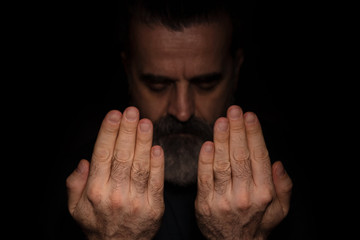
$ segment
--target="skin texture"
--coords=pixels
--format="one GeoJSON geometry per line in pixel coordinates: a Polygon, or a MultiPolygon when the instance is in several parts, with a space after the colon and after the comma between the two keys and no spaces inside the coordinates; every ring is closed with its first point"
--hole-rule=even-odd
{"type": "Polygon", "coordinates": [[[160,25],[146,25],[135,21],[132,26],[130,52],[121,54],[130,82],[130,91],[135,107],[129,107],[122,113],[116,110],[109,112],[101,126],[90,164],[87,160],[80,161],[78,168],[68,177],[67,184],[69,199],[69,211],[90,239],[151,239],[159,228],[164,209],[163,191],[164,181],[164,154],[161,146],[152,146],[153,122],[167,115],[171,115],[180,121],[185,122],[193,116],[214,125],[214,140],[205,142],[202,147],[198,161],[198,190],[195,206],[197,221],[201,231],[209,239],[265,239],[269,233],[288,213],[292,184],[291,180],[279,161],[271,165],[258,118],[251,112],[244,114],[239,106],[228,107],[229,99],[235,89],[237,76],[243,58],[240,50],[233,59],[229,52],[231,33],[229,22],[225,19],[214,23],[190,26],[182,31],[171,31],[160,25]],[[220,73],[221,78],[216,80],[198,80],[215,73],[220,73]],[[226,117],[220,117],[224,112],[226,117]]]}
{"type": "Polygon", "coordinates": [[[265,239],[270,232],[288,213],[292,183],[280,162],[276,162],[272,167],[269,156],[264,140],[259,122],[255,114],[250,112],[244,114],[239,106],[232,106],[228,109],[227,118],[219,118],[216,122],[214,129],[214,142],[204,142],[199,158],[198,177],[198,192],[195,204],[198,223],[201,230],[208,239],[265,239]]]}
{"type": "Polygon", "coordinates": [[[122,54],[124,65],[129,77],[130,92],[134,105],[139,108],[143,116],[155,121],[167,115],[171,115],[184,122],[194,115],[210,124],[214,123],[217,118],[225,112],[236,85],[237,74],[243,59],[240,49],[235,60],[230,54],[229,49],[231,37],[231,29],[228,20],[225,20],[210,24],[198,25],[187,28],[180,32],[171,31],[160,25],[146,25],[135,21],[132,26],[130,54],[122,54]],[[197,78],[219,72],[222,76],[219,82],[200,82],[197,78]],[[160,80],[142,81],[141,76],[145,74],[149,74],[162,77],[160,80]],[[215,84],[215,87],[210,90],[204,89],[215,84]],[[156,92],[152,89],[162,89],[156,92]]]}
{"type": "Polygon", "coordinates": [[[115,110],[108,113],[101,126],[92,157],[91,166],[87,160],[80,161],[78,168],[67,178],[67,185],[69,198],[68,203],[69,210],[75,220],[79,222],[90,239],[151,239],[159,228],[162,215],[164,211],[163,193],[164,179],[164,156],[161,147],[152,145],[152,122],[146,118],[139,121],[139,112],[135,107],[130,107],[125,110],[124,115],[115,110]]]}

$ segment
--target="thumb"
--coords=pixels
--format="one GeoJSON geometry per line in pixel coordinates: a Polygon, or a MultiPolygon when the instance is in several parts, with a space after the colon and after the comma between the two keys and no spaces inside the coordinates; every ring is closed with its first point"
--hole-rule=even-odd
{"type": "Polygon", "coordinates": [[[290,207],[290,203],[291,193],[293,185],[292,181],[290,177],[285,170],[283,164],[279,161],[278,161],[273,164],[272,168],[274,185],[275,185],[275,190],[283,211],[284,212],[284,216],[286,216],[288,212],[290,207]]]}
{"type": "Polygon", "coordinates": [[[66,180],[66,184],[68,196],[68,207],[71,214],[73,215],[75,208],[81,197],[83,191],[86,185],[87,180],[89,171],[89,163],[86,159],[82,159],[79,163],[76,169],[68,176],[66,180]]]}

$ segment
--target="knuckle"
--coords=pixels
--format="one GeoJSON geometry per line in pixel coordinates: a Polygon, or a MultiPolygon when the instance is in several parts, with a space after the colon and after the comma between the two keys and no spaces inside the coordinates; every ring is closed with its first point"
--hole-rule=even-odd
{"type": "Polygon", "coordinates": [[[200,214],[202,216],[206,216],[210,217],[212,215],[212,211],[210,206],[207,202],[203,201],[200,202],[202,203],[198,202],[197,202],[196,206],[196,210],[197,214],[200,214]]]}
{"type": "Polygon", "coordinates": [[[245,212],[249,210],[252,206],[252,204],[248,195],[243,195],[242,197],[238,199],[237,204],[237,209],[241,212],[245,212]]]}
{"type": "Polygon", "coordinates": [[[212,188],[213,176],[208,174],[203,174],[198,176],[198,197],[201,199],[206,199],[211,191],[212,191],[212,188]]]}
{"type": "Polygon", "coordinates": [[[265,191],[261,191],[261,193],[258,197],[257,203],[258,201],[259,206],[263,207],[267,207],[272,201],[273,199],[273,195],[270,190],[263,190],[265,191]]]}
{"type": "MultiPolygon", "coordinates": [[[[218,165],[219,166],[214,165],[214,173],[215,191],[220,190],[220,193],[224,187],[225,188],[228,183],[231,179],[231,168],[230,164],[226,163],[218,165]]],[[[209,178],[208,182],[210,180],[209,178]]]]}
{"type": "Polygon", "coordinates": [[[235,133],[241,133],[245,131],[245,125],[241,124],[232,124],[231,127],[231,131],[235,133]]]}
{"type": "Polygon", "coordinates": [[[66,188],[69,189],[73,189],[75,187],[75,183],[72,176],[71,175],[67,177],[66,180],[66,188]]]}
{"type": "Polygon", "coordinates": [[[202,175],[198,175],[198,183],[201,187],[207,189],[205,190],[210,190],[212,185],[213,180],[213,176],[210,174],[200,174],[202,175]]]}
{"type": "Polygon", "coordinates": [[[228,176],[231,172],[231,166],[229,161],[215,161],[214,166],[214,173],[218,174],[220,176],[228,176]]]}
{"type": "Polygon", "coordinates": [[[232,207],[230,203],[227,199],[221,199],[223,200],[219,202],[218,205],[219,212],[222,214],[227,215],[227,214],[232,212],[232,207]]]}
{"type": "Polygon", "coordinates": [[[142,147],[149,145],[150,142],[151,144],[152,139],[151,135],[142,133],[140,134],[138,134],[136,140],[136,144],[141,146],[142,147]]]}
{"type": "Polygon", "coordinates": [[[238,148],[233,151],[233,155],[232,156],[235,162],[239,162],[248,161],[250,159],[250,155],[249,151],[245,149],[238,148]]]}
{"type": "Polygon", "coordinates": [[[161,207],[159,207],[155,209],[152,210],[150,215],[151,217],[151,219],[157,220],[162,218],[162,217],[164,213],[165,209],[162,205],[161,207]]]}
{"type": "Polygon", "coordinates": [[[124,198],[122,197],[121,196],[117,191],[114,191],[111,195],[110,193],[109,200],[109,204],[111,209],[120,209],[125,205],[124,202],[124,198]]]}
{"type": "Polygon", "coordinates": [[[254,156],[255,160],[266,161],[266,160],[270,159],[269,154],[269,153],[266,147],[258,147],[254,152],[254,156]]]}
{"type": "Polygon", "coordinates": [[[214,185],[214,189],[217,193],[221,194],[225,193],[226,189],[226,187],[231,179],[231,167],[229,162],[226,162],[222,163],[214,164],[214,180],[215,184],[214,185]]]}
{"type": "MultiPolygon", "coordinates": [[[[228,141],[229,140],[228,137],[224,136],[217,136],[215,140],[217,141],[215,142],[222,144],[226,144],[228,141]]],[[[224,151],[224,147],[219,147],[218,146],[217,151],[224,151]]]]}
{"type": "Polygon", "coordinates": [[[99,148],[94,150],[92,158],[95,159],[97,160],[95,161],[105,162],[103,161],[108,161],[111,157],[111,153],[109,149],[103,148],[99,148]]]}
{"type": "Polygon", "coordinates": [[[98,205],[102,202],[103,194],[100,188],[96,187],[90,187],[92,188],[88,188],[87,193],[87,197],[90,203],[91,202],[94,206],[98,205]]]}
{"type": "Polygon", "coordinates": [[[113,158],[115,162],[125,163],[126,162],[130,161],[132,157],[132,154],[128,151],[121,150],[123,151],[118,150],[116,151],[115,152],[113,158]]]}
{"type": "Polygon", "coordinates": [[[204,165],[210,165],[211,163],[211,166],[213,162],[213,158],[211,157],[206,157],[202,155],[199,157],[199,164],[204,165]]]}
{"type": "Polygon", "coordinates": [[[293,188],[293,181],[289,178],[287,182],[283,184],[282,191],[282,192],[287,193],[291,193],[293,188]]]}
{"type": "Polygon", "coordinates": [[[138,216],[142,214],[148,214],[147,209],[144,207],[147,206],[143,204],[143,202],[138,199],[132,199],[127,206],[127,207],[129,210],[129,214],[134,216],[138,216]]]}
{"type": "Polygon", "coordinates": [[[134,161],[132,165],[132,172],[135,178],[138,178],[139,180],[143,180],[147,181],[149,177],[150,172],[148,168],[139,162],[138,161],[134,161]]]}
{"type": "Polygon", "coordinates": [[[222,144],[219,144],[215,145],[215,154],[222,155],[220,154],[225,154],[226,152],[225,146],[222,145],[222,144]]]}
{"type": "Polygon", "coordinates": [[[256,125],[248,126],[247,124],[246,129],[247,134],[252,135],[257,135],[262,133],[262,131],[260,127],[260,125],[254,124],[256,125]]]}
{"type": "Polygon", "coordinates": [[[117,134],[118,130],[118,126],[117,124],[113,124],[109,122],[106,122],[106,123],[105,127],[100,130],[103,131],[105,134],[110,135],[117,134]]]}
{"type": "Polygon", "coordinates": [[[122,134],[126,136],[133,136],[136,132],[136,126],[138,125],[131,123],[130,122],[130,126],[124,126],[120,127],[120,134],[122,134]]]}
{"type": "Polygon", "coordinates": [[[290,180],[288,184],[286,186],[284,191],[290,193],[292,191],[293,187],[293,182],[290,180]]]}
{"type": "Polygon", "coordinates": [[[162,194],[164,187],[164,183],[160,181],[151,180],[153,181],[149,181],[149,187],[153,196],[155,195],[156,196],[160,195],[161,192],[162,194]]]}

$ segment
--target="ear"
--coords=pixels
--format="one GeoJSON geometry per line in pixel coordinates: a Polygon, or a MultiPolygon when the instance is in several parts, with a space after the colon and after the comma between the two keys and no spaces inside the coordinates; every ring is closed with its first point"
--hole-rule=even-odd
{"type": "Polygon", "coordinates": [[[243,49],[239,48],[236,52],[235,55],[234,72],[235,81],[234,85],[234,89],[237,89],[237,85],[238,83],[240,70],[242,65],[244,61],[244,56],[243,49]]]}

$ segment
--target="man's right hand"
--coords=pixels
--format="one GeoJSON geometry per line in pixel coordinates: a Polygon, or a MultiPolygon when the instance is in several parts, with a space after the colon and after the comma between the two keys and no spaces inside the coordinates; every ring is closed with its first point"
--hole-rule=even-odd
{"type": "Polygon", "coordinates": [[[86,160],[81,160],[77,168],[67,179],[66,183],[68,191],[68,204],[69,210],[74,219],[81,225],[86,235],[91,239],[151,239],[159,229],[164,209],[163,191],[164,183],[164,155],[161,146],[152,146],[153,126],[150,120],[146,119],[139,120],[139,111],[134,107],[130,107],[125,110],[123,116],[119,111],[113,110],[108,113],[102,123],[95,145],[92,157],[91,164],[86,160]]]}

